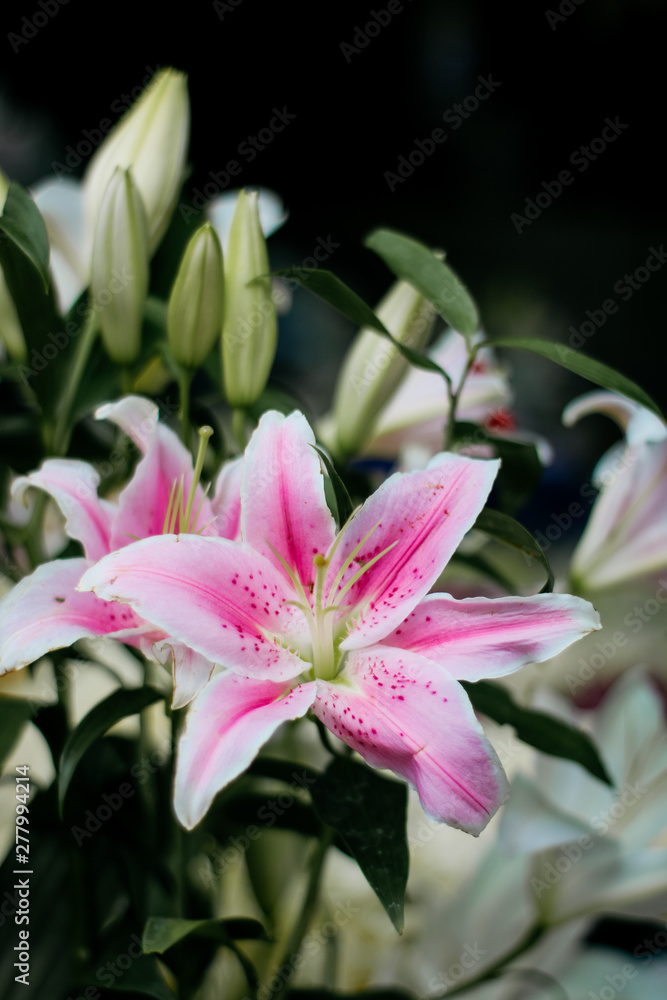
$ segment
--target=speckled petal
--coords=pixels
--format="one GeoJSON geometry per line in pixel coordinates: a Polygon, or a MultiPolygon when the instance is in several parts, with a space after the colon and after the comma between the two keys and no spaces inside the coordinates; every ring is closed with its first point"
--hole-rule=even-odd
{"type": "Polygon", "coordinates": [[[392,770],[416,789],[423,807],[430,817],[475,835],[479,834],[508,795],[508,783],[496,754],[483,733],[463,688],[447,673],[417,654],[384,646],[374,647],[350,654],[342,675],[336,682],[318,681],[318,695],[312,710],[332,732],[355,750],[372,766],[392,770]]]}
{"type": "Polygon", "coordinates": [[[243,539],[285,572],[271,548],[276,550],[292,570],[296,571],[306,589],[313,581],[313,555],[326,553],[335,536],[335,523],[326,503],[320,460],[312,445],[316,442],[313,433],[302,414],[294,412],[287,418],[273,410],[264,415],[246,450],[242,497],[241,531],[243,539]]]}
{"type": "Polygon", "coordinates": [[[217,792],[246,769],[266,741],[283,722],[303,717],[311,706],[316,693],[314,682],[299,685],[292,690],[288,686],[267,681],[253,681],[228,672],[214,676],[190,707],[184,732],[179,745],[176,771],[174,801],[175,811],[181,823],[189,829],[195,826],[207,812],[217,792]]]}
{"type": "Polygon", "coordinates": [[[389,634],[385,641],[387,645],[411,650],[442,664],[453,677],[468,681],[501,676],[514,672],[526,663],[542,661],[556,655],[587,633],[601,627],[599,615],[587,601],[565,594],[542,594],[519,598],[512,597],[492,599],[476,598],[457,600],[445,593],[426,596],[400,626],[389,634]]]}
{"type": "Polygon", "coordinates": [[[303,614],[285,601],[295,598],[283,576],[263,557],[246,546],[224,539],[185,535],[165,535],[146,539],[113,553],[95,565],[81,580],[81,589],[94,590],[99,596],[129,604],[136,612],[171,636],[209,659],[252,676],[280,680],[294,677],[308,665],[282,644],[307,629],[303,614]]]}
{"type": "Polygon", "coordinates": [[[333,587],[338,572],[367,533],[372,532],[344,575],[336,590],[339,594],[349,579],[366,563],[389,546],[394,545],[352,587],[344,597],[342,604],[359,609],[360,618],[341,648],[345,650],[359,648],[382,639],[403,620],[430,589],[484,505],[498,470],[499,462],[474,460],[451,454],[442,454],[435,457],[426,470],[394,474],[370,497],[345,528],[328,573],[326,587],[333,587]]]}

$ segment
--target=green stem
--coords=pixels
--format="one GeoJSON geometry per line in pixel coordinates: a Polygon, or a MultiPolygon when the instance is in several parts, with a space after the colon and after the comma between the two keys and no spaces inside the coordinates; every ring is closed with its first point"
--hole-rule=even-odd
{"type": "Polygon", "coordinates": [[[455,995],[464,993],[479,985],[497,977],[510,963],[532,948],[548,929],[543,924],[535,924],[513,949],[476,977],[433,999],[436,1000],[448,1000],[455,995]]]}
{"type": "MultiPolygon", "coordinates": [[[[276,967],[279,971],[285,966],[293,967],[295,961],[299,956],[304,937],[314,914],[318,899],[326,854],[335,836],[335,831],[327,826],[323,831],[322,835],[312,859],[308,886],[301,910],[288,941],[287,946],[281,960],[276,967]]],[[[272,980],[268,985],[267,1000],[281,1000],[290,989],[290,981],[280,976],[280,981],[274,985],[272,980]]]]}
{"type": "Polygon", "coordinates": [[[62,396],[51,443],[51,449],[54,455],[62,455],[66,454],[71,433],[70,423],[76,395],[86,367],[98,330],[97,315],[91,309],[84,322],[67,382],[62,396]]]}
{"type": "MultiPolygon", "coordinates": [[[[174,826],[175,899],[176,917],[186,918],[186,867],[187,863],[186,842],[186,833],[179,821],[175,819],[174,826]]],[[[174,775],[176,750],[183,719],[183,711],[171,709],[172,764],[172,772],[169,786],[173,785],[174,775]]]]}
{"type": "Polygon", "coordinates": [[[456,414],[462,391],[466,380],[474,364],[476,357],[478,348],[473,346],[469,350],[468,362],[455,393],[452,389],[451,381],[449,385],[450,411],[446,426],[443,447],[444,451],[450,450],[453,442],[456,418],[456,414]]]}
{"type": "Polygon", "coordinates": [[[179,416],[181,427],[181,434],[183,442],[189,450],[192,448],[190,416],[189,413],[190,391],[194,372],[190,369],[184,368],[180,368],[178,377],[179,389],[179,416]]]}
{"type": "Polygon", "coordinates": [[[29,521],[18,537],[23,543],[28,554],[33,570],[45,560],[42,544],[43,526],[43,520],[48,497],[46,493],[39,491],[35,498],[33,510],[29,521]]]}
{"type": "Polygon", "coordinates": [[[232,429],[241,453],[245,451],[247,441],[245,427],[245,410],[236,408],[233,412],[232,417],[232,429]]]}

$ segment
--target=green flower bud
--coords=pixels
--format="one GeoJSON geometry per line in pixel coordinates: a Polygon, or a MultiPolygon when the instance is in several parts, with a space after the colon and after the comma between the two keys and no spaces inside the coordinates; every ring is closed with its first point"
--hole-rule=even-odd
{"type": "Polygon", "coordinates": [[[219,335],[223,317],[223,268],[222,251],[219,239],[212,225],[207,223],[194,233],[187,246],[171,292],[168,309],[167,324],[168,337],[173,357],[181,365],[190,369],[196,368],[204,362],[219,335]]]}
{"type": "Polygon", "coordinates": [[[93,243],[91,286],[92,307],[98,315],[105,347],[110,357],[119,364],[130,364],[136,359],[140,350],[142,321],[149,279],[147,225],[143,203],[129,170],[118,168],[112,176],[102,201],[93,243]]]}
{"type": "Polygon", "coordinates": [[[165,232],[176,204],[183,178],[189,135],[190,114],[186,75],[167,67],[157,73],[139,98],[107,136],[92,158],[84,177],[84,199],[87,225],[93,234],[103,197],[114,170],[118,167],[132,170],[133,177],[145,205],[151,254],[155,250],[165,232]]]}
{"type": "MultiPolygon", "coordinates": [[[[24,362],[27,356],[27,350],[20,321],[2,270],[0,265],[0,340],[4,345],[9,355],[12,360],[24,362]]],[[[9,186],[9,182],[2,171],[0,171],[0,214],[2,214],[9,186]]]]}
{"type": "Polygon", "coordinates": [[[225,266],[225,304],[222,340],[223,368],[224,383],[228,402],[235,408],[247,407],[257,400],[264,388],[274,359],[277,342],[277,321],[269,277],[257,278],[268,273],[269,268],[266,244],[260,223],[257,192],[240,191],[229,234],[225,266]]]}
{"type": "MultiPolygon", "coordinates": [[[[370,328],[361,328],[345,359],[337,382],[332,416],[326,421],[329,425],[328,442],[337,454],[346,456],[358,453],[372,435],[373,427],[381,411],[399,386],[409,368],[409,363],[389,339],[370,328]]],[[[397,341],[416,350],[422,349],[428,341],[433,329],[436,313],[434,308],[409,282],[397,281],[374,311],[397,341]]]]}

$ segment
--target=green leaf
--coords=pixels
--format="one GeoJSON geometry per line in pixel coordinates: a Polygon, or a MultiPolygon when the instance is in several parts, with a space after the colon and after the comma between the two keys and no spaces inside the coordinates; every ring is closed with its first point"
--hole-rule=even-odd
{"type": "Polygon", "coordinates": [[[13,748],[19,737],[24,726],[32,717],[32,707],[29,701],[12,697],[2,696],[0,700],[0,768],[13,748]]]}
{"type": "Polygon", "coordinates": [[[9,185],[3,212],[0,218],[0,244],[3,235],[28,259],[39,275],[43,285],[44,291],[48,291],[50,282],[49,265],[49,243],[45,224],[41,215],[29,193],[15,181],[9,185]]]}
{"type": "Polygon", "coordinates": [[[148,917],[142,937],[142,947],[145,954],[152,953],[162,954],[186,937],[193,935],[212,939],[226,945],[230,945],[236,939],[269,941],[267,933],[260,922],[250,918],[214,919],[191,920],[178,918],[148,917]]]}
{"type": "Polygon", "coordinates": [[[488,681],[461,682],[467,693],[475,710],[487,716],[500,724],[509,724],[514,727],[519,739],[544,753],[578,763],[595,777],[609,785],[613,784],[595,746],[587,734],[548,714],[521,707],[514,702],[508,691],[499,685],[488,681]]]}
{"type": "Polygon", "coordinates": [[[471,336],[478,330],[479,324],[478,310],[469,292],[452,269],[435,255],[432,250],[418,241],[398,232],[386,229],[376,229],[365,239],[364,245],[378,254],[397,277],[409,282],[431,302],[442,317],[456,330],[465,335],[471,336]]]}
{"type": "Polygon", "coordinates": [[[61,754],[58,778],[58,799],[61,816],[65,799],[72,778],[78,764],[86,750],[113,725],[125,717],[136,714],[149,705],[163,698],[163,694],[150,686],[136,689],[118,689],[93,708],[70,734],[61,754]]]}
{"type": "Polygon", "coordinates": [[[665,417],[656,403],[641,387],[612,368],[582,353],[560,343],[528,338],[499,338],[479,346],[487,346],[526,350],[546,358],[603,388],[622,394],[656,414],[664,422],[665,417]]]}
{"type": "Polygon", "coordinates": [[[326,469],[333,488],[338,515],[339,529],[346,523],[354,508],[350,495],[344,483],[335,468],[331,460],[323,450],[316,446],[312,446],[321,459],[326,469]]]}
{"type": "Polygon", "coordinates": [[[340,836],[381,902],[397,931],[402,932],[404,922],[403,911],[409,864],[409,854],[406,836],[407,786],[386,778],[363,764],[338,756],[310,791],[316,810],[322,821],[332,827],[340,836]]]}
{"type": "MultiPolygon", "coordinates": [[[[152,998],[152,1000],[176,1000],[176,995],[167,984],[166,977],[160,962],[153,956],[140,955],[132,958],[132,964],[116,977],[111,985],[105,985],[105,989],[114,992],[126,992],[152,998]]],[[[91,974],[88,978],[89,984],[99,987],[101,979],[91,974]]],[[[109,960],[105,965],[113,967],[118,958],[118,954],[109,956],[109,960]]],[[[104,967],[105,963],[101,958],[98,967],[104,967]]],[[[112,978],[110,973],[107,978],[112,978]]],[[[121,968],[116,965],[116,969],[121,968]]]]}
{"type": "Polygon", "coordinates": [[[548,560],[541,547],[531,533],[518,522],[507,515],[485,507],[479,515],[473,527],[478,530],[483,531],[518,549],[526,556],[539,562],[547,572],[547,580],[541,592],[552,592],[554,583],[554,576],[548,560]]]}
{"type": "Polygon", "coordinates": [[[488,444],[492,446],[501,460],[501,467],[495,485],[499,503],[503,512],[511,515],[522,508],[532,497],[539,486],[542,476],[542,467],[535,444],[517,441],[503,437],[496,437],[477,425],[467,422],[457,422],[455,429],[455,440],[457,444],[488,444]]]}
{"type": "Polygon", "coordinates": [[[289,268],[272,272],[272,275],[284,277],[296,281],[309,291],[323,299],[357,325],[369,327],[389,338],[404,357],[414,366],[440,374],[449,382],[449,377],[440,366],[427,356],[397,341],[363,299],[330,271],[323,269],[299,268],[289,268]]]}

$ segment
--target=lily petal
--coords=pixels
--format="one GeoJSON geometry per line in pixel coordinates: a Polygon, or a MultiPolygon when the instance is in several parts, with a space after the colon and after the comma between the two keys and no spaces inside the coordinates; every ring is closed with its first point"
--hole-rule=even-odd
{"type": "Polygon", "coordinates": [[[294,596],[282,575],[262,556],[245,546],[225,539],[205,538],[195,535],[166,535],[146,539],[106,556],[86,573],[80,584],[81,590],[92,590],[101,597],[129,604],[139,615],[163,629],[165,633],[212,660],[255,677],[283,680],[297,676],[306,666],[305,661],[280,643],[288,633],[291,640],[300,630],[306,633],[307,627],[301,613],[285,602],[294,596]]]}
{"type": "Polygon", "coordinates": [[[16,480],[12,488],[12,498],[20,500],[28,488],[33,487],[43,490],[53,497],[66,519],[66,531],[69,537],[82,542],[86,558],[96,561],[109,551],[114,509],[113,505],[99,498],[97,493],[100,477],[94,468],[86,462],[70,459],[47,459],[38,470],[16,480]]]}
{"type": "Polygon", "coordinates": [[[168,637],[154,644],[152,650],[154,656],[162,665],[171,667],[173,675],[173,693],[171,707],[175,709],[183,708],[195,698],[210,678],[215,665],[210,660],[181,643],[168,637]]]}
{"type": "Polygon", "coordinates": [[[342,650],[356,649],[382,639],[404,620],[435,582],[465,534],[473,525],[488,496],[499,467],[499,461],[481,461],[444,453],[435,457],[426,470],[409,473],[395,473],[380,487],[347,524],[329,569],[326,586],[333,587],[338,571],[350,560],[355,549],[365,537],[369,536],[346,570],[337,588],[339,592],[359,569],[384,550],[393,545],[350,589],[343,603],[362,609],[361,619],[341,645],[342,650]]]}
{"type": "Polygon", "coordinates": [[[241,492],[244,463],[245,458],[241,457],[224,464],[216,480],[215,491],[211,501],[211,508],[216,518],[215,527],[217,536],[236,540],[240,540],[241,492]]]}
{"type": "Polygon", "coordinates": [[[290,690],[288,686],[267,681],[250,681],[227,671],[216,676],[207,684],[190,709],[179,746],[176,770],[174,804],[177,817],[186,828],[192,829],[208,810],[216,793],[242,772],[252,761],[262,746],[283,722],[303,717],[312,704],[316,691],[313,681],[290,690]]]}
{"type": "Polygon", "coordinates": [[[389,769],[404,778],[417,790],[422,806],[431,818],[478,835],[508,795],[508,783],[496,754],[483,732],[464,691],[456,681],[430,661],[414,653],[381,645],[349,655],[341,683],[318,681],[318,694],[313,708],[315,713],[332,732],[354,749],[372,766],[389,769]]]}
{"type": "Polygon", "coordinates": [[[158,422],[159,411],[157,405],[147,398],[135,395],[128,395],[115,402],[101,405],[95,412],[95,418],[99,420],[108,420],[114,423],[128,435],[142,453],[145,453],[154,436],[158,422]]]}
{"type": "Polygon", "coordinates": [[[68,646],[78,639],[106,635],[137,625],[137,619],[131,611],[100,599],[93,594],[77,592],[76,586],[91,562],[80,559],[58,560],[41,565],[28,577],[19,582],[0,602],[0,673],[24,667],[50,651],[68,646]]]}
{"type": "Polygon", "coordinates": [[[528,662],[539,662],[551,658],[585,634],[601,627],[599,616],[590,603],[574,596],[559,594],[540,594],[528,597],[484,598],[456,599],[447,594],[435,594],[426,596],[404,622],[384,639],[388,645],[412,650],[441,664],[456,679],[470,681],[510,674],[528,662]]]}
{"type": "Polygon", "coordinates": [[[320,460],[314,448],[315,438],[304,416],[296,411],[287,418],[273,410],[263,415],[246,451],[242,495],[241,529],[243,540],[261,553],[283,572],[283,567],[273,550],[279,553],[290,568],[296,571],[305,588],[313,583],[313,556],[327,552],[335,536],[335,523],[326,503],[320,460]]]}

